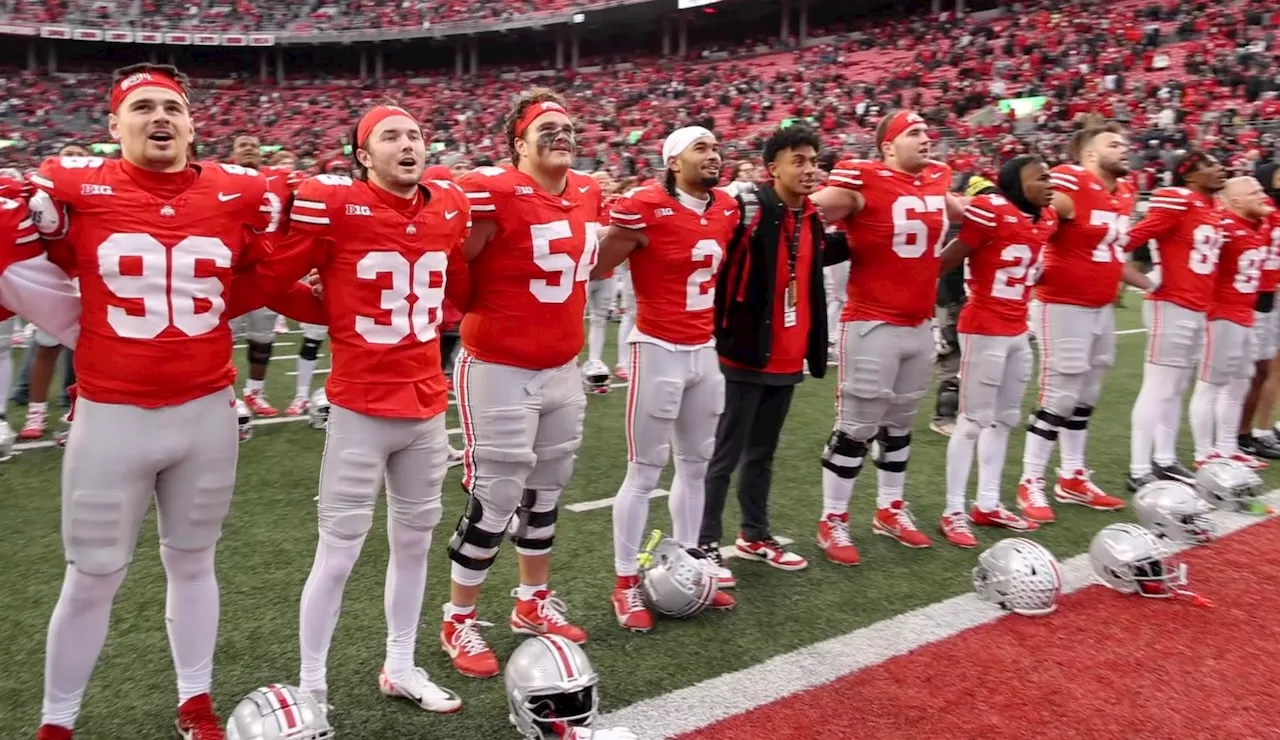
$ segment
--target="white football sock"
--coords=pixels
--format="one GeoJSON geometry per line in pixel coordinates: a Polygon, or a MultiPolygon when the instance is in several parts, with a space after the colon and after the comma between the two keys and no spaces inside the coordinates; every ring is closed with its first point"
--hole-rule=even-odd
{"type": "Polygon", "coordinates": [[[219,623],[219,591],[214,567],[215,547],[194,551],[185,551],[161,546],[160,555],[167,577],[166,612],[166,625],[177,676],[179,703],[211,691],[213,662],[219,623]]]}
{"type": "MultiPolygon", "coordinates": [[[[5,412],[7,407],[12,386],[13,370],[12,354],[10,347],[11,338],[7,332],[0,332],[0,419],[5,418],[5,412]]],[[[3,328],[3,322],[0,322],[0,328],[3,328]]]]}
{"type": "Polygon", "coordinates": [[[1193,441],[1195,460],[1202,460],[1208,457],[1212,450],[1215,439],[1215,409],[1219,394],[1225,392],[1225,386],[1213,385],[1202,380],[1197,382],[1190,403],[1189,418],[1193,441]]]}
{"type": "Polygon", "coordinates": [[[264,390],[265,380],[255,380],[249,377],[246,381],[244,390],[246,394],[264,390]]]}
{"type": "MultiPolygon", "coordinates": [[[[617,350],[618,354],[618,365],[624,367],[630,374],[630,345],[626,342],[634,326],[634,317],[635,307],[631,305],[621,319],[619,329],[617,350]]],[[[634,304],[634,300],[630,302],[634,304]]]]}
{"type": "Polygon", "coordinates": [[[602,361],[603,351],[605,341],[606,317],[597,317],[593,315],[589,320],[589,328],[587,340],[589,361],[602,361]]]}
{"type": "Polygon", "coordinates": [[[79,712],[85,691],[108,633],[112,604],[120,586],[124,581],[127,568],[105,576],[83,574],[69,564],[65,570],[62,588],[49,624],[46,646],[44,688],[41,723],[72,729],[79,712]]]}
{"type": "Polygon", "coordinates": [[[390,553],[385,582],[384,607],[387,626],[386,659],[384,665],[392,679],[401,679],[415,668],[414,657],[418,630],[428,573],[428,554],[433,536],[433,530],[418,530],[396,521],[388,516],[388,536],[390,553]]]}
{"type": "Polygon", "coordinates": [[[547,584],[530,585],[518,584],[516,591],[516,598],[520,600],[528,600],[533,598],[538,592],[549,590],[547,584]]]}
{"type": "Polygon", "coordinates": [[[634,576],[638,573],[637,556],[643,541],[649,510],[649,497],[659,480],[661,468],[629,462],[624,480],[614,499],[612,510],[612,518],[616,576],[634,576]]]}
{"type": "MultiPolygon", "coordinates": [[[[889,508],[891,504],[904,498],[906,471],[889,471],[877,467],[877,508],[889,508]]],[[[900,449],[889,451],[885,451],[882,440],[879,452],[879,461],[883,463],[901,463],[905,466],[910,456],[910,444],[900,449]]],[[[888,439],[896,439],[899,437],[891,437],[888,439]]]]}
{"type": "Polygon", "coordinates": [[[318,360],[309,360],[299,357],[296,361],[296,385],[295,396],[299,398],[309,398],[311,391],[311,385],[318,360]]]}
{"type": "Polygon", "coordinates": [[[1215,449],[1225,457],[1238,453],[1238,436],[1245,397],[1246,397],[1252,380],[1248,378],[1238,378],[1230,381],[1218,396],[1215,410],[1217,434],[1215,449]]]}
{"type": "Polygon", "coordinates": [[[672,536],[683,548],[697,547],[705,504],[705,483],[708,465],[708,461],[692,461],[682,460],[677,457],[675,461],[675,471],[668,503],[668,507],[672,525],[672,536]]]}
{"type": "Polygon", "coordinates": [[[1078,424],[1084,422],[1085,428],[1078,429],[1061,428],[1059,437],[1060,447],[1060,460],[1063,471],[1069,475],[1073,474],[1078,470],[1085,469],[1085,452],[1087,444],[1087,429],[1088,417],[1072,414],[1071,421],[1078,424]]]}
{"type": "Polygon", "coordinates": [[[1173,372],[1169,373],[1171,381],[1164,406],[1161,422],[1155,430],[1153,456],[1155,464],[1167,467],[1177,461],[1176,445],[1181,426],[1182,412],[1186,391],[1194,374],[1194,368],[1170,368],[1173,372]]]}
{"type": "MultiPolygon", "coordinates": [[[[1163,402],[1165,395],[1162,391],[1161,384],[1168,383],[1168,379],[1163,377],[1162,371],[1176,369],[1145,362],[1143,370],[1143,378],[1140,389],[1131,411],[1130,459],[1129,472],[1135,477],[1151,473],[1151,461],[1156,427],[1165,419],[1163,402]]],[[[1069,467],[1064,463],[1063,468],[1069,467]]]]}
{"type": "Polygon", "coordinates": [[[822,474],[823,504],[823,517],[832,514],[838,515],[847,513],[849,504],[853,495],[856,478],[844,479],[828,469],[823,469],[822,474]]]}
{"type": "Polygon", "coordinates": [[[946,502],[944,514],[964,513],[966,506],[966,493],[976,446],[980,435],[985,431],[978,423],[966,416],[961,415],[957,417],[955,428],[948,442],[946,452],[946,502]]]}
{"type": "Polygon", "coordinates": [[[1044,478],[1054,447],[1056,439],[1048,439],[1030,430],[1033,428],[1055,437],[1060,437],[1061,431],[1059,427],[1050,424],[1040,417],[1040,410],[1030,418],[1029,428],[1025,436],[1024,444],[1022,480],[1031,480],[1044,478]]]}
{"type": "Polygon", "coordinates": [[[299,639],[301,657],[300,686],[303,690],[326,690],[327,657],[339,617],[345,584],[361,552],[364,537],[351,541],[339,541],[321,532],[314,562],[301,596],[299,639]]]}
{"type": "Polygon", "coordinates": [[[979,461],[977,503],[978,508],[987,512],[994,510],[1000,503],[1000,490],[1001,478],[1006,458],[1011,429],[1008,425],[996,423],[982,429],[978,441],[978,457],[979,461]]]}

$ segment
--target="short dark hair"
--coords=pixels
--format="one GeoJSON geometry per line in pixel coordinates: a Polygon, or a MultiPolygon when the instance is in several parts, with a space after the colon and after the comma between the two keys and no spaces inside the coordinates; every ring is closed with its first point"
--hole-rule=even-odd
{"type": "Polygon", "coordinates": [[[1187,178],[1195,173],[1208,164],[1210,157],[1207,153],[1199,149],[1188,149],[1175,163],[1172,179],[1172,185],[1179,187],[1185,187],[1187,183],[1187,178]]]}
{"type": "Polygon", "coordinates": [[[798,149],[807,146],[812,147],[816,153],[821,150],[821,141],[815,132],[806,126],[794,125],[789,127],[776,129],[765,143],[763,154],[766,165],[775,161],[778,155],[787,150],[798,149]]]}
{"type": "Polygon", "coordinates": [[[567,110],[568,106],[564,98],[550,89],[538,87],[525,92],[518,97],[511,110],[507,113],[504,123],[505,138],[511,155],[513,165],[518,165],[520,156],[515,147],[516,136],[516,126],[529,107],[545,102],[553,102],[559,104],[567,110]]]}
{"type": "Polygon", "coordinates": [[[173,78],[185,91],[190,92],[190,78],[173,65],[146,63],[140,63],[119,68],[113,71],[112,89],[120,82],[132,75],[140,73],[158,72],[173,78]]]}
{"type": "Polygon", "coordinates": [[[833,149],[828,149],[820,154],[818,160],[818,165],[821,170],[829,174],[833,170],[840,159],[840,152],[833,149]]]}
{"type": "Polygon", "coordinates": [[[1078,162],[1084,150],[1101,134],[1108,133],[1122,135],[1126,132],[1120,124],[1113,122],[1108,122],[1101,125],[1083,128],[1075,133],[1069,146],[1068,153],[1071,160],[1078,162]]]}
{"type": "Polygon", "coordinates": [[[355,123],[353,123],[348,136],[350,143],[350,155],[352,178],[359,180],[367,180],[367,171],[363,164],[358,159],[357,152],[362,148],[358,141],[358,134],[359,118],[355,123]]]}

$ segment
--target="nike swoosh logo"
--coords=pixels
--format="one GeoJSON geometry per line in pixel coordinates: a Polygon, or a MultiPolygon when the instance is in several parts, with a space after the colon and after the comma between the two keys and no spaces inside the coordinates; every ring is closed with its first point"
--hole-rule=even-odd
{"type": "Polygon", "coordinates": [[[729,209],[723,211],[725,216],[729,216],[733,215],[734,211],[735,210],[729,209]]]}
{"type": "Polygon", "coordinates": [[[227,202],[235,199],[240,197],[242,193],[236,193],[226,194],[219,192],[217,196],[220,202],[227,202]]]}
{"type": "Polygon", "coordinates": [[[587,192],[590,188],[590,186],[584,186],[578,188],[579,192],[583,193],[587,192]]]}
{"type": "Polygon", "coordinates": [[[444,215],[445,215],[446,220],[451,220],[457,215],[458,211],[445,211],[444,215]]]}

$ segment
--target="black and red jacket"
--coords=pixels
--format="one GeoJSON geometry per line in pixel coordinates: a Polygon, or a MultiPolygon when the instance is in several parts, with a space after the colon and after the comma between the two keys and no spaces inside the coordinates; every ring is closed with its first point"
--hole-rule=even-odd
{"type": "MultiPolygon", "coordinates": [[[[773,334],[772,322],[774,301],[778,299],[776,288],[779,250],[788,249],[782,225],[790,216],[788,207],[782,202],[770,184],[763,184],[757,191],[759,206],[751,223],[739,225],[728,246],[724,263],[717,280],[715,307],[715,338],[719,355],[736,363],[753,368],[766,368],[771,357],[773,334]]],[[[817,379],[825,376],[828,354],[828,337],[823,267],[844,262],[850,257],[844,234],[826,235],[817,211],[807,205],[803,217],[808,220],[803,232],[811,239],[814,257],[810,269],[809,311],[811,316],[806,356],[810,374],[817,379]]]]}

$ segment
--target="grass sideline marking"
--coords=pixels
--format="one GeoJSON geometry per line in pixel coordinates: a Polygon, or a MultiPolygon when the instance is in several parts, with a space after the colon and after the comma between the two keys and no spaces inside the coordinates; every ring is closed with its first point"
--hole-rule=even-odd
{"type": "MultiPolygon", "coordinates": [[[[840,678],[996,620],[1009,614],[978,600],[974,593],[966,593],[767,660],[756,665],[648,699],[600,717],[595,724],[600,727],[627,727],[652,740],[677,737],[840,678]]],[[[1093,584],[1088,556],[1085,552],[1062,562],[1063,594],[1071,593],[1093,584]]],[[[1273,518],[1217,511],[1210,514],[1220,538],[1273,518]]],[[[1280,506],[1280,488],[1267,493],[1266,500],[1273,506],[1280,506]]],[[[1191,548],[1177,545],[1175,552],[1191,548]]]]}

